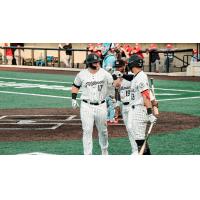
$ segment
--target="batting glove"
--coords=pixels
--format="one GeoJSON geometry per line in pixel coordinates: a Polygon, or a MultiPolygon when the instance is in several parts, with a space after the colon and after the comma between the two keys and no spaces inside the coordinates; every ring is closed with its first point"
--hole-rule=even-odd
{"type": "Polygon", "coordinates": [[[114,75],[118,78],[120,78],[124,75],[119,71],[114,71],[112,75],[114,75]]]}
{"type": "Polygon", "coordinates": [[[75,109],[79,107],[79,105],[77,101],[78,100],[72,99],[72,108],[75,109]]]}
{"type": "Polygon", "coordinates": [[[153,114],[150,114],[148,115],[150,123],[156,123],[157,119],[153,114]]]}

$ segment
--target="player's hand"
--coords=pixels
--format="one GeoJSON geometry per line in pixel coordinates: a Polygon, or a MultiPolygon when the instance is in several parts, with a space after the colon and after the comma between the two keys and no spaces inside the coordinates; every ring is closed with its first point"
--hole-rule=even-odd
{"type": "Polygon", "coordinates": [[[72,108],[75,109],[79,107],[79,105],[77,101],[78,100],[72,99],[72,108]]]}
{"type": "Polygon", "coordinates": [[[118,78],[121,78],[123,75],[124,74],[119,71],[114,71],[112,75],[114,75],[118,78]]]}
{"type": "Polygon", "coordinates": [[[149,117],[149,121],[152,123],[156,123],[157,119],[153,114],[149,114],[148,117],[149,117]]]}

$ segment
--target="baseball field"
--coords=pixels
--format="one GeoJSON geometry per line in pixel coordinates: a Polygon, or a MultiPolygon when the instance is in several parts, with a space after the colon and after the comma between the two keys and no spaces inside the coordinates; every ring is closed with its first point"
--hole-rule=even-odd
{"type": "MultiPolygon", "coordinates": [[[[79,114],[79,110],[72,110],[71,105],[71,98],[70,91],[72,83],[76,73],[61,72],[55,72],[47,73],[44,71],[24,70],[0,69],[0,155],[32,154],[78,155],[83,155],[81,128],[81,123],[79,114]]],[[[159,106],[160,115],[157,124],[153,127],[152,134],[149,140],[149,144],[153,155],[196,155],[200,154],[200,79],[184,78],[182,79],[173,77],[173,80],[168,77],[154,76],[155,91],[159,106]]],[[[109,153],[113,155],[128,155],[132,152],[122,119],[118,125],[111,125],[108,127],[109,133],[109,153]]],[[[94,155],[100,155],[100,148],[98,144],[97,133],[95,129],[94,134],[94,155]]]]}

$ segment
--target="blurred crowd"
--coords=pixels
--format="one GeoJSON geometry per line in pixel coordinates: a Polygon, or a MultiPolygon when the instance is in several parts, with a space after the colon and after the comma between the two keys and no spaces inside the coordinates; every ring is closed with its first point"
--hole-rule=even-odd
{"type": "MultiPolygon", "coordinates": [[[[138,43],[133,44],[111,43],[91,43],[87,45],[88,53],[95,53],[99,55],[103,59],[107,56],[107,62],[110,62],[110,59],[114,61],[116,59],[121,59],[126,62],[134,53],[141,57],[144,61],[146,65],[151,65],[151,72],[166,72],[173,68],[172,67],[174,59],[174,53],[170,51],[175,49],[173,44],[167,44],[163,50],[169,51],[169,53],[165,53],[161,63],[160,53],[156,52],[159,50],[157,44],[150,44],[148,48],[142,49],[142,45],[138,43]],[[147,56],[150,60],[144,60],[147,56]],[[148,63],[146,62],[151,61],[148,63]]],[[[16,48],[25,47],[23,43],[1,43],[0,46],[5,47],[14,46],[16,49],[7,48],[4,52],[4,49],[0,49],[0,58],[2,64],[15,65],[31,65],[31,58],[25,58],[25,50],[21,49],[16,48]],[[30,62],[30,64],[26,63],[30,62]]],[[[69,50],[73,48],[71,43],[61,43],[58,45],[58,49],[62,49],[66,51],[60,51],[60,60],[64,65],[66,67],[72,67],[72,51],[69,50]]],[[[45,66],[45,58],[44,51],[41,51],[39,57],[34,60],[34,65],[39,66],[45,66]]],[[[52,56],[47,56],[47,61],[54,66],[54,63],[58,62],[58,57],[52,56]]],[[[195,48],[191,58],[191,62],[197,62],[198,54],[197,50],[195,48]]]]}

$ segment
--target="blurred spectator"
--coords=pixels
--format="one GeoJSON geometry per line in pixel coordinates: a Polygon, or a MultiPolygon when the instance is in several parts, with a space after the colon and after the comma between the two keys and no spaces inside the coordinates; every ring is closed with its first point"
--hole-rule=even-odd
{"type": "Polygon", "coordinates": [[[172,51],[173,47],[173,46],[172,44],[168,44],[167,43],[165,51],[166,49],[167,53],[164,53],[165,58],[164,61],[164,67],[163,72],[170,72],[172,69],[171,70],[174,58],[174,52],[169,52],[172,51]]]}
{"type": "Polygon", "coordinates": [[[94,47],[93,45],[93,52],[96,53],[102,60],[102,51],[101,53],[102,48],[102,44],[101,43],[97,43],[94,47]]]}
{"type": "Polygon", "coordinates": [[[197,59],[200,59],[200,53],[199,55],[197,49],[195,49],[194,48],[193,53],[191,60],[191,64],[192,63],[200,61],[197,59]]]}
{"type": "MultiPolygon", "coordinates": [[[[23,65],[24,55],[24,50],[22,49],[15,49],[14,54],[14,56],[16,60],[16,64],[19,65],[23,65]]],[[[17,45],[17,47],[20,47],[20,45],[17,45]]]]}
{"type": "MultiPolygon", "coordinates": [[[[11,48],[7,48],[6,50],[5,57],[6,55],[6,60],[8,65],[12,65],[13,55],[12,49],[11,48]]],[[[10,44],[8,43],[4,43],[5,48],[6,47],[10,46],[10,44]]]]}
{"type": "Polygon", "coordinates": [[[60,52],[60,60],[65,63],[66,67],[71,67],[72,65],[72,51],[69,49],[72,49],[72,44],[70,43],[65,43],[64,45],[60,44],[59,43],[59,48],[67,50],[65,52],[63,51],[60,52]]]}
{"type": "Polygon", "coordinates": [[[90,43],[87,45],[88,54],[92,53],[94,49],[94,44],[90,43]]]}
{"type": "Polygon", "coordinates": [[[114,47],[113,43],[103,43],[102,48],[102,54],[104,57],[103,62],[103,66],[102,64],[103,69],[104,69],[110,73],[112,73],[114,70],[114,66],[116,59],[116,58],[113,52],[113,47],[114,47]]]}
{"type": "Polygon", "coordinates": [[[137,42],[133,48],[132,53],[134,53],[141,57],[143,59],[144,59],[144,55],[143,55],[141,46],[140,46],[137,42]]]}
{"type": "Polygon", "coordinates": [[[128,55],[128,54],[122,45],[118,43],[116,43],[115,46],[115,55],[118,60],[121,59],[125,61],[129,56],[128,55]]]}
{"type": "Polygon", "coordinates": [[[131,56],[133,52],[132,53],[133,49],[129,44],[125,44],[123,48],[125,50],[124,53],[126,54],[126,58],[129,58],[131,56]]]}
{"type": "Polygon", "coordinates": [[[155,44],[151,44],[149,49],[149,53],[151,65],[151,71],[153,72],[157,72],[158,74],[159,70],[160,58],[158,51],[157,53],[157,45],[155,44]]]}

